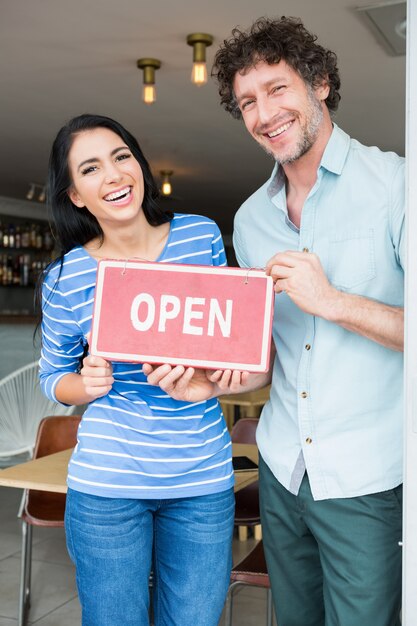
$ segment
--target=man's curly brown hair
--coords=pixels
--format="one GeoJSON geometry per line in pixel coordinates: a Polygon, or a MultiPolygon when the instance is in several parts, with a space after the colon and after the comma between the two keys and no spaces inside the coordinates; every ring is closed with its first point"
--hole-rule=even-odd
{"type": "Polygon", "coordinates": [[[316,43],[317,36],[307,31],[299,18],[283,16],[279,21],[263,17],[257,20],[248,31],[242,31],[237,28],[233,29],[231,37],[223,42],[216,54],[211,75],[217,80],[222,105],[235,119],[241,119],[242,115],[235,98],[233,87],[233,81],[237,72],[244,73],[261,61],[272,65],[283,60],[302,77],[307,84],[314,88],[321,84],[324,79],[331,89],[325,102],[330,111],[336,111],[341,97],[339,93],[340,81],[336,54],[316,43]]]}

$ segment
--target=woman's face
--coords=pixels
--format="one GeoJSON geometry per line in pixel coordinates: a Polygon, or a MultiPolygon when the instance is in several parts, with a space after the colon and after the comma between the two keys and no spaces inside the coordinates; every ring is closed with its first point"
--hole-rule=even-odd
{"type": "Polygon", "coordinates": [[[68,193],[71,200],[78,208],[85,207],[96,217],[104,232],[110,226],[123,225],[135,219],[142,210],[142,205],[144,193],[144,182],[141,167],[126,144],[121,137],[109,129],[100,127],[95,129],[84,131],[75,135],[68,157],[69,169],[72,183],[68,193]]]}

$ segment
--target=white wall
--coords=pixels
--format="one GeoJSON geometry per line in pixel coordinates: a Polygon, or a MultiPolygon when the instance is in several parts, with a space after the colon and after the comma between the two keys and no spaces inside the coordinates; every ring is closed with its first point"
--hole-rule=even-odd
{"type": "Polygon", "coordinates": [[[405,448],[404,511],[403,570],[404,576],[403,599],[403,626],[417,626],[417,175],[417,7],[417,1],[408,0],[407,5],[407,126],[406,147],[407,169],[407,232],[408,252],[406,278],[406,311],[405,390],[406,403],[405,448]]]}

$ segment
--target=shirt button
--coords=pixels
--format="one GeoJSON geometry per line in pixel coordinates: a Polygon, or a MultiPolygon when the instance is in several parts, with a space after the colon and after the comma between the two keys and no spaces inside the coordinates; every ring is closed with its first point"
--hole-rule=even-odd
{"type": "Polygon", "coordinates": [[[309,253],[309,248],[305,247],[304,247],[302,251],[302,252],[307,253],[309,253]]]}
{"type": "Polygon", "coordinates": [[[309,444],[313,443],[312,442],[312,439],[309,437],[306,438],[306,443],[309,444]]]}
{"type": "Polygon", "coordinates": [[[307,394],[308,396],[307,391],[306,393],[305,391],[301,393],[301,397],[305,399],[306,397],[307,399],[307,394]]]}
{"type": "Polygon", "coordinates": [[[311,348],[311,345],[310,344],[306,344],[305,347],[305,348],[308,352],[311,348]]]}

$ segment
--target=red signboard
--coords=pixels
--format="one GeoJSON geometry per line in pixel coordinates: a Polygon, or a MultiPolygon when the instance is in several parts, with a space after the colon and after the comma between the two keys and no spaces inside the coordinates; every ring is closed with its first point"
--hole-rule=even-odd
{"type": "Polygon", "coordinates": [[[262,270],[128,261],[103,260],[98,263],[97,282],[90,346],[91,354],[118,361],[180,364],[209,369],[232,369],[262,372],[268,370],[274,297],[273,282],[262,270]]]}

